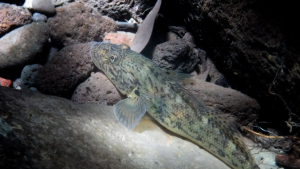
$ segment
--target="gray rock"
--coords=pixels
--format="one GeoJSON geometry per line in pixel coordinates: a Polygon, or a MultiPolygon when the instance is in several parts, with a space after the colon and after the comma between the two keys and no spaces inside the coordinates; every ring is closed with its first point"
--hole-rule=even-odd
{"type": "MultiPolygon", "coordinates": [[[[91,169],[106,168],[123,169],[136,168],[151,169],[155,168],[168,169],[178,168],[213,169],[229,169],[226,165],[210,154],[189,141],[180,138],[172,133],[167,131],[156,123],[150,117],[143,117],[141,121],[133,131],[128,130],[118,122],[114,115],[112,107],[95,104],[89,104],[79,105],[65,99],[57,97],[44,95],[35,92],[14,90],[9,88],[0,87],[0,110],[5,110],[0,112],[0,156],[5,157],[0,159],[0,168],[44,168],[53,169],[62,168],[91,169]]],[[[267,152],[258,148],[252,149],[258,145],[250,144],[252,150],[251,154],[255,155],[256,162],[261,166],[268,164],[267,168],[275,169],[274,155],[269,156],[269,161],[265,155],[258,152],[267,152]]],[[[250,145],[248,141],[246,145],[250,145]]]]}
{"type": "Polygon", "coordinates": [[[56,11],[54,5],[53,5],[51,0],[26,0],[23,6],[24,7],[35,11],[38,12],[48,15],[50,15],[51,16],[56,14],[56,11]]]}
{"type": "Polygon", "coordinates": [[[102,73],[100,72],[96,72],[98,73],[92,73],[90,77],[84,82],[79,85],[76,89],[71,99],[73,102],[81,104],[84,103],[97,103],[110,105],[114,105],[124,97],[115,87],[113,83],[102,73]]]}
{"type": "Polygon", "coordinates": [[[47,16],[40,13],[36,13],[38,12],[34,13],[32,17],[33,21],[38,22],[46,22],[47,20],[47,16]]]}
{"type": "Polygon", "coordinates": [[[43,66],[38,64],[32,64],[34,65],[29,65],[25,66],[23,70],[22,71],[20,79],[15,80],[13,84],[14,88],[18,88],[16,87],[20,86],[20,88],[29,88],[35,86],[36,86],[36,77],[43,66]]]}
{"type": "Polygon", "coordinates": [[[21,78],[16,79],[13,83],[13,88],[20,90],[23,82],[22,82],[21,78]]]}
{"type": "Polygon", "coordinates": [[[49,34],[49,29],[47,24],[42,22],[35,22],[31,24],[26,25],[11,32],[4,36],[0,40],[0,76],[4,75],[11,72],[4,71],[10,69],[13,71],[16,67],[21,67],[30,64],[33,60],[37,58],[44,48],[48,42],[49,34]]]}
{"type": "Polygon", "coordinates": [[[48,19],[48,23],[51,29],[51,34],[54,44],[60,47],[75,44],[88,42],[93,41],[101,41],[103,38],[105,33],[114,30],[115,24],[113,20],[107,17],[103,17],[95,10],[82,4],[78,3],[73,3],[57,8],[57,14],[55,17],[48,19]]]}
{"type": "Polygon", "coordinates": [[[157,45],[155,48],[152,60],[159,66],[166,69],[174,70],[180,72],[191,72],[199,61],[200,61],[197,50],[190,47],[186,41],[182,40],[171,40],[173,41],[168,41],[164,43],[157,45]]]}
{"type": "Polygon", "coordinates": [[[29,10],[25,8],[14,5],[7,4],[3,3],[0,3],[0,37],[2,36],[13,29],[17,28],[24,25],[28,24],[32,22],[31,14],[29,10]]]}
{"type": "Polygon", "coordinates": [[[50,61],[44,66],[37,77],[38,89],[40,91],[43,93],[71,98],[72,95],[77,86],[89,77],[90,74],[94,68],[94,64],[92,62],[90,58],[90,50],[92,43],[86,43],[84,44],[79,44],[68,46],[59,51],[56,55],[52,57],[50,61]]]}
{"type": "Polygon", "coordinates": [[[128,130],[120,124],[114,116],[112,107],[94,104],[77,105],[68,100],[56,97],[43,95],[33,92],[27,92],[10,89],[0,88],[0,109],[6,112],[0,111],[0,138],[5,138],[0,140],[1,147],[0,152],[1,157],[4,152],[6,158],[1,158],[1,164],[9,168],[50,168],[48,169],[61,168],[93,169],[100,168],[146,168],[192,168],[209,169],[222,168],[227,169],[228,167],[210,154],[190,142],[171,135],[165,132],[149,119],[143,119],[139,125],[132,131],[128,130]],[[18,158],[26,158],[26,160],[19,161],[18,158]],[[10,152],[10,157],[5,152],[10,152]],[[3,99],[8,97],[11,99],[3,99]]]}

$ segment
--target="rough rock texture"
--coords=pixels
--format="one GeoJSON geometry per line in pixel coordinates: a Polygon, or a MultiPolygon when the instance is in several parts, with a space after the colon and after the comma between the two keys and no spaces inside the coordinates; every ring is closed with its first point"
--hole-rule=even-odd
{"type": "MultiPolygon", "coordinates": [[[[272,85],[271,91],[279,95],[283,98],[293,113],[300,115],[300,108],[299,104],[300,100],[300,50],[299,46],[300,42],[300,27],[296,21],[298,18],[298,11],[296,2],[288,3],[282,3],[282,1],[256,1],[235,0],[231,1],[191,0],[187,1],[183,0],[179,0],[182,13],[187,25],[197,37],[198,43],[208,54],[216,64],[218,69],[222,72],[229,81],[231,86],[245,93],[258,100],[262,108],[262,121],[269,121],[278,126],[282,125],[286,126],[284,121],[288,120],[288,110],[281,99],[275,95],[272,95],[267,91],[271,83],[272,85]],[[274,77],[276,82],[272,84],[274,77]]],[[[293,116],[293,120],[299,124],[300,120],[293,116]]]]}
{"type": "Polygon", "coordinates": [[[43,68],[40,72],[37,78],[38,90],[43,93],[65,97],[70,98],[73,92],[80,83],[87,79],[90,74],[94,68],[94,64],[92,62],[90,58],[90,49],[93,42],[90,43],[78,44],[65,47],[61,50],[54,56],[51,59],[43,68]]]}
{"type": "Polygon", "coordinates": [[[19,68],[22,71],[23,66],[27,65],[37,60],[43,59],[38,55],[42,53],[48,43],[49,35],[49,29],[47,24],[42,22],[37,22],[30,24],[14,30],[4,36],[0,40],[0,76],[5,77],[15,75],[20,76],[19,68]]]}
{"type": "Polygon", "coordinates": [[[122,21],[128,20],[131,18],[133,18],[140,23],[142,21],[141,17],[145,17],[150,10],[151,9],[148,9],[153,7],[156,1],[156,0],[146,2],[142,0],[135,0],[127,1],[113,0],[109,1],[97,0],[90,1],[82,0],[76,0],[74,1],[84,3],[92,7],[98,9],[98,11],[102,14],[112,18],[115,20],[122,21]]]}
{"type": "Polygon", "coordinates": [[[15,80],[13,84],[14,88],[28,88],[36,86],[36,78],[39,72],[42,68],[43,66],[38,64],[34,64],[32,65],[28,65],[23,68],[21,75],[21,77],[15,80]]]}
{"type": "Polygon", "coordinates": [[[48,23],[51,29],[51,36],[53,40],[53,45],[60,47],[66,46],[79,43],[83,43],[93,41],[101,41],[103,38],[105,33],[114,30],[115,24],[113,20],[107,17],[102,16],[95,10],[89,7],[79,3],[73,3],[57,8],[57,15],[54,17],[49,19],[48,23]]]}
{"type": "Polygon", "coordinates": [[[245,126],[254,122],[258,118],[258,114],[260,110],[260,107],[256,100],[250,97],[235,90],[229,88],[225,88],[211,83],[205,82],[204,80],[200,80],[198,76],[193,76],[192,78],[188,79],[183,82],[183,86],[189,91],[198,99],[203,101],[208,108],[213,109],[224,113],[232,115],[235,119],[239,126],[245,126]]]}
{"type": "Polygon", "coordinates": [[[110,33],[106,34],[106,36],[104,38],[104,42],[111,43],[119,45],[121,44],[125,44],[129,46],[130,46],[131,43],[135,35],[135,34],[129,32],[125,32],[119,31],[115,33],[110,33]]]}
{"type": "Polygon", "coordinates": [[[4,36],[3,35],[11,30],[30,23],[32,22],[31,13],[26,8],[15,6],[17,5],[13,5],[2,3],[0,3],[0,37],[4,36]]]}
{"type": "Polygon", "coordinates": [[[47,20],[47,16],[40,13],[37,13],[37,12],[33,14],[32,18],[34,22],[46,22],[47,20]]]}
{"type": "Polygon", "coordinates": [[[124,97],[114,86],[108,78],[101,72],[96,72],[98,73],[92,73],[90,77],[84,82],[79,85],[74,92],[71,99],[73,102],[81,104],[86,103],[97,103],[110,105],[114,105],[124,97]]]}
{"type": "Polygon", "coordinates": [[[0,152],[0,167],[13,168],[47,168],[51,169],[62,168],[92,169],[101,168],[188,168],[210,169],[221,168],[227,169],[227,166],[202,149],[187,141],[173,136],[166,133],[149,120],[145,119],[138,125],[134,131],[128,130],[120,124],[114,116],[112,107],[95,104],[78,105],[68,100],[52,96],[48,96],[32,92],[21,91],[0,87],[0,109],[5,111],[0,111],[0,145],[2,145],[0,152]]]}
{"type": "Polygon", "coordinates": [[[157,65],[163,68],[173,70],[180,72],[191,72],[200,60],[200,58],[198,50],[190,47],[186,41],[182,40],[174,40],[172,41],[168,41],[164,43],[157,45],[154,52],[152,59],[157,65]]]}
{"type": "Polygon", "coordinates": [[[47,15],[52,16],[56,14],[56,11],[54,5],[52,4],[52,0],[26,0],[23,6],[34,11],[42,13],[47,15]]]}

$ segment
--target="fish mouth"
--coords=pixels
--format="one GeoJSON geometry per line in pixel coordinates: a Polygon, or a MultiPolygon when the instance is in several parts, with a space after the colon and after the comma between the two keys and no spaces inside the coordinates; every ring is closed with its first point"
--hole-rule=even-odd
{"type": "Polygon", "coordinates": [[[97,67],[101,70],[103,70],[104,66],[105,62],[106,64],[107,59],[105,57],[105,53],[100,53],[104,50],[102,50],[102,45],[105,43],[100,42],[97,42],[93,43],[93,44],[90,49],[90,56],[92,61],[96,66],[97,67]]]}

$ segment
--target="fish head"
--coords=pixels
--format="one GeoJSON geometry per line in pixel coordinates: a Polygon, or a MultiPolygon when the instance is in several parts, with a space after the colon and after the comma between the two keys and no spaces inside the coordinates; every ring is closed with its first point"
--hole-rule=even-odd
{"type": "Polygon", "coordinates": [[[107,43],[97,42],[91,46],[91,58],[93,62],[112,82],[118,89],[121,93],[126,95],[127,94],[136,87],[139,83],[138,79],[136,79],[132,73],[130,66],[134,63],[135,59],[134,60],[131,56],[130,58],[132,51],[131,51],[129,46],[125,45],[118,45],[107,43]]]}
{"type": "Polygon", "coordinates": [[[121,64],[124,59],[126,55],[126,50],[130,50],[129,46],[125,45],[117,45],[106,43],[101,42],[97,42],[92,45],[90,52],[91,52],[91,58],[94,64],[101,70],[109,77],[115,76],[120,72],[121,68],[121,64]]]}

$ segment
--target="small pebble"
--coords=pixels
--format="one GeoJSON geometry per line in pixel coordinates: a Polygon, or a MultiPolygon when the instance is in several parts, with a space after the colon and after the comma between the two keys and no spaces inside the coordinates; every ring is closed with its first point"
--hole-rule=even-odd
{"type": "Polygon", "coordinates": [[[11,86],[12,82],[11,80],[8,80],[0,77],[0,86],[8,87],[11,86]]]}
{"type": "Polygon", "coordinates": [[[34,22],[46,22],[47,20],[47,16],[40,13],[37,13],[37,12],[33,14],[32,18],[34,22]]]}

